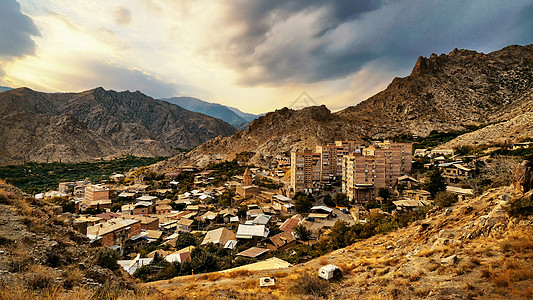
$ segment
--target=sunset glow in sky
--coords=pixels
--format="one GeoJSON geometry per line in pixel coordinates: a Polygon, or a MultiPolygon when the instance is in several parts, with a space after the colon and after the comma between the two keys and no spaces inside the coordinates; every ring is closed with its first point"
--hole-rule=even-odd
{"type": "Polygon", "coordinates": [[[408,76],[419,55],[428,56],[432,53],[448,53],[457,47],[486,52],[497,50],[511,44],[529,44],[533,42],[533,1],[493,1],[489,0],[455,1],[400,0],[396,1],[345,0],[328,1],[308,0],[103,0],[0,0],[0,85],[12,87],[26,86],[39,91],[52,92],[77,92],[101,86],[106,89],[140,91],[155,98],[185,95],[236,107],[246,112],[257,113],[266,112],[289,105],[305,90],[318,104],[325,104],[333,111],[357,104],[385,88],[395,76],[408,76]]]}

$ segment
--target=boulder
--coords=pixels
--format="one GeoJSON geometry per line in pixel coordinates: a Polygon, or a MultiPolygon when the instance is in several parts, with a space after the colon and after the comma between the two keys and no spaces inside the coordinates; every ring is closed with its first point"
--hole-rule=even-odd
{"type": "Polygon", "coordinates": [[[525,193],[533,189],[533,164],[528,161],[524,161],[515,168],[513,176],[513,184],[520,192],[525,193]]]}

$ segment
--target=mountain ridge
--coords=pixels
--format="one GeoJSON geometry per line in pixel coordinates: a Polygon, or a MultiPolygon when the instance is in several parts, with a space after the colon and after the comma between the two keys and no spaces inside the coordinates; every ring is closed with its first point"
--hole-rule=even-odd
{"type": "Polygon", "coordinates": [[[178,106],[152,98],[138,91],[132,92],[128,91],[118,92],[112,90],[107,91],[100,87],[78,93],[47,93],[37,92],[27,88],[20,88],[0,93],[0,121],[2,125],[0,136],[6,143],[4,148],[0,150],[0,163],[4,164],[25,161],[52,161],[75,162],[88,160],[93,158],[131,154],[139,156],[168,156],[176,153],[176,148],[191,148],[219,135],[229,135],[236,132],[235,128],[220,120],[184,109],[178,106]],[[69,125],[60,132],[58,125],[62,121],[69,125]]]}

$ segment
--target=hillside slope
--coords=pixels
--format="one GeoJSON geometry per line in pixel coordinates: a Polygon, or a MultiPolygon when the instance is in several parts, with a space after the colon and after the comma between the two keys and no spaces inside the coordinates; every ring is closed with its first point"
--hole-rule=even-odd
{"type": "Polygon", "coordinates": [[[513,187],[500,187],[489,191],[474,199],[460,201],[449,209],[433,210],[422,220],[414,223],[405,228],[383,235],[375,236],[303,264],[280,270],[186,276],[147,284],[158,289],[168,296],[183,299],[183,294],[192,297],[226,299],[236,298],[273,299],[300,298],[316,299],[319,294],[328,299],[467,299],[480,297],[488,299],[517,298],[533,298],[533,263],[530,258],[533,253],[533,217],[521,218],[509,217],[505,209],[511,199],[521,197],[513,187]],[[321,266],[330,263],[339,266],[343,272],[343,279],[328,283],[319,280],[314,287],[310,287],[307,294],[294,294],[296,284],[308,283],[300,277],[305,273],[315,274],[321,266]],[[274,276],[276,283],[273,288],[259,288],[259,277],[274,276]]]}
{"type": "MultiPolygon", "coordinates": [[[[176,162],[185,164],[196,163],[202,166],[215,159],[230,160],[234,158],[236,153],[243,151],[255,152],[251,162],[260,166],[266,166],[271,158],[286,152],[312,147],[318,143],[330,142],[337,139],[388,138],[401,134],[414,134],[426,137],[432,130],[444,131],[465,129],[464,125],[478,125],[490,122],[504,122],[520,116],[527,122],[529,115],[525,115],[533,106],[533,45],[526,46],[509,46],[500,50],[487,54],[466,50],[455,50],[447,55],[433,55],[429,58],[419,58],[410,75],[404,78],[395,78],[385,90],[357,105],[332,114],[326,107],[310,107],[297,111],[286,108],[269,113],[253,121],[249,128],[230,137],[214,139],[190,152],[185,160],[174,159],[172,163],[157,165],[161,168],[170,167],[176,162]]],[[[496,132],[491,132],[485,139],[497,138],[496,132]]],[[[519,137],[508,134],[514,141],[519,137]]]]}
{"type": "Polygon", "coordinates": [[[132,154],[139,156],[166,156],[176,153],[175,148],[191,148],[220,135],[227,136],[237,132],[232,126],[220,120],[202,114],[191,112],[180,107],[163,101],[156,100],[139,92],[121,92],[109,91],[99,88],[79,93],[50,94],[38,92],[25,88],[21,88],[0,93],[0,139],[6,142],[0,152],[0,163],[4,164],[23,161],[53,161],[74,162],[112,155],[132,154]]]}

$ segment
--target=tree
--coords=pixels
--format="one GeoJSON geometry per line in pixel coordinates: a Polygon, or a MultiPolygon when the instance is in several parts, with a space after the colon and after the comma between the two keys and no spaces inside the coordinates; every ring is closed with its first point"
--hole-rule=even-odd
{"type": "Polygon", "coordinates": [[[426,190],[430,192],[432,197],[435,197],[436,194],[441,191],[445,191],[446,189],[446,183],[441,171],[437,169],[433,171],[430,177],[429,182],[426,190]]]}
{"type": "Polygon", "coordinates": [[[176,241],[175,247],[178,249],[184,248],[190,246],[196,246],[196,240],[194,236],[191,233],[185,232],[179,235],[176,241]]]}
{"type": "Polygon", "coordinates": [[[308,241],[310,237],[311,233],[311,232],[308,228],[301,224],[296,225],[293,230],[296,237],[303,241],[308,241]]]}
{"type": "Polygon", "coordinates": [[[346,195],[347,194],[341,193],[337,193],[335,196],[335,202],[337,206],[348,206],[348,199],[346,195]]]}
{"type": "Polygon", "coordinates": [[[330,194],[326,194],[324,197],[323,201],[326,206],[334,207],[335,205],[335,200],[334,202],[330,194]]]}
{"type": "Polygon", "coordinates": [[[232,200],[235,194],[234,193],[231,189],[226,189],[219,197],[218,203],[219,205],[224,207],[231,206],[232,202],[232,200]]]}
{"type": "Polygon", "coordinates": [[[390,189],[384,188],[380,188],[378,192],[378,196],[384,199],[383,200],[383,201],[387,201],[390,198],[391,194],[389,190],[390,189]]]}
{"type": "Polygon", "coordinates": [[[95,256],[97,264],[102,267],[107,268],[111,270],[116,270],[119,266],[117,262],[118,261],[119,253],[115,250],[111,248],[107,247],[102,247],[97,251],[95,256]]]}
{"type": "Polygon", "coordinates": [[[304,213],[309,212],[313,204],[312,199],[311,201],[312,198],[304,194],[303,194],[296,196],[295,205],[295,210],[299,213],[304,213]]]}

